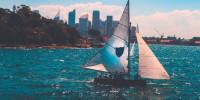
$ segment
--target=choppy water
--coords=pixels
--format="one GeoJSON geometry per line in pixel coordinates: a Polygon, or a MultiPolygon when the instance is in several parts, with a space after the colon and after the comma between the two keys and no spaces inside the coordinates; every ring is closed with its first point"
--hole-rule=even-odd
{"type": "MultiPolygon", "coordinates": [[[[150,45],[150,47],[163,65],[171,77],[173,81],[161,81],[157,80],[152,81],[148,81],[148,85],[145,87],[116,88],[112,87],[105,87],[96,85],[92,83],[93,79],[97,74],[97,71],[88,70],[80,68],[84,63],[94,56],[96,52],[101,49],[62,49],[26,48],[0,48],[0,99],[67,99],[90,99],[94,100],[109,99],[113,100],[120,99],[118,100],[127,99],[200,99],[200,47],[174,46],[154,45],[150,45]]],[[[138,59],[133,58],[131,62],[132,68],[132,76],[137,71],[138,59]]],[[[136,54],[139,51],[135,50],[136,54]]]]}

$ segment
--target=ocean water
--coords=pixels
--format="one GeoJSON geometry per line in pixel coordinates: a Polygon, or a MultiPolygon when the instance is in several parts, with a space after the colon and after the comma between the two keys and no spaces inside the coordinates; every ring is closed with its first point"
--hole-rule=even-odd
{"type": "MultiPolygon", "coordinates": [[[[163,80],[148,80],[148,85],[145,87],[135,87],[123,88],[100,86],[96,84],[92,83],[94,77],[96,77],[97,73],[96,71],[88,70],[80,67],[84,64],[97,53],[100,49],[64,49],[42,48],[0,48],[0,99],[4,100],[11,99],[17,99],[21,100],[26,99],[59,99],[80,100],[78,99],[87,100],[100,100],[104,99],[109,100],[116,100],[149,99],[154,100],[161,99],[165,99],[169,100],[176,99],[200,99],[200,47],[184,46],[177,46],[155,45],[150,45],[150,47],[155,54],[168,72],[172,79],[171,81],[163,80]]],[[[138,59],[132,57],[131,62],[131,74],[134,75],[137,71],[138,59]]],[[[138,56],[137,46],[135,50],[137,56],[138,56]]]]}

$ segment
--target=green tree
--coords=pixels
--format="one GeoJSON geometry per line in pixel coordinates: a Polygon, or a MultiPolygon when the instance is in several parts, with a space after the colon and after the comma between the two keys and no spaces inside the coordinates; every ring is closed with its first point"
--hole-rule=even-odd
{"type": "Polygon", "coordinates": [[[9,11],[10,10],[0,8],[0,43],[9,44],[36,44],[47,45],[51,44],[66,45],[67,42],[69,44],[67,45],[72,45],[72,46],[78,42],[78,40],[83,39],[83,38],[80,34],[76,29],[65,24],[62,24],[55,21],[51,19],[47,19],[38,14],[35,13],[30,10],[30,7],[29,7],[25,5],[21,5],[16,13],[9,11]]]}
{"type": "Polygon", "coordinates": [[[103,35],[102,37],[100,31],[93,29],[91,29],[88,33],[93,40],[91,41],[98,42],[104,42],[103,35]]]}

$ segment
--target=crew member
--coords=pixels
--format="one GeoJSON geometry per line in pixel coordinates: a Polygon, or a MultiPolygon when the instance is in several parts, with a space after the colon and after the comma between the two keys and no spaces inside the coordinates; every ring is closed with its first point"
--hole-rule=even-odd
{"type": "Polygon", "coordinates": [[[134,77],[135,80],[140,80],[141,78],[141,76],[137,73],[134,77]]]}
{"type": "Polygon", "coordinates": [[[112,79],[113,75],[112,77],[112,72],[110,72],[109,75],[109,79],[112,79]]]}
{"type": "Polygon", "coordinates": [[[104,79],[108,79],[109,77],[107,73],[104,75],[104,79]]]}

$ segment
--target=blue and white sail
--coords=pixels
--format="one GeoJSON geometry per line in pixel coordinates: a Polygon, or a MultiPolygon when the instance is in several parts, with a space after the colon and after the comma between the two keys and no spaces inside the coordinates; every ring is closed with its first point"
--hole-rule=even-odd
{"type": "Polygon", "coordinates": [[[124,10],[118,25],[116,28],[114,33],[110,39],[107,43],[103,48],[103,49],[96,54],[96,56],[95,56],[82,67],[85,68],[99,71],[110,72],[128,72],[128,41],[129,23],[129,2],[128,2],[124,10]]]}

